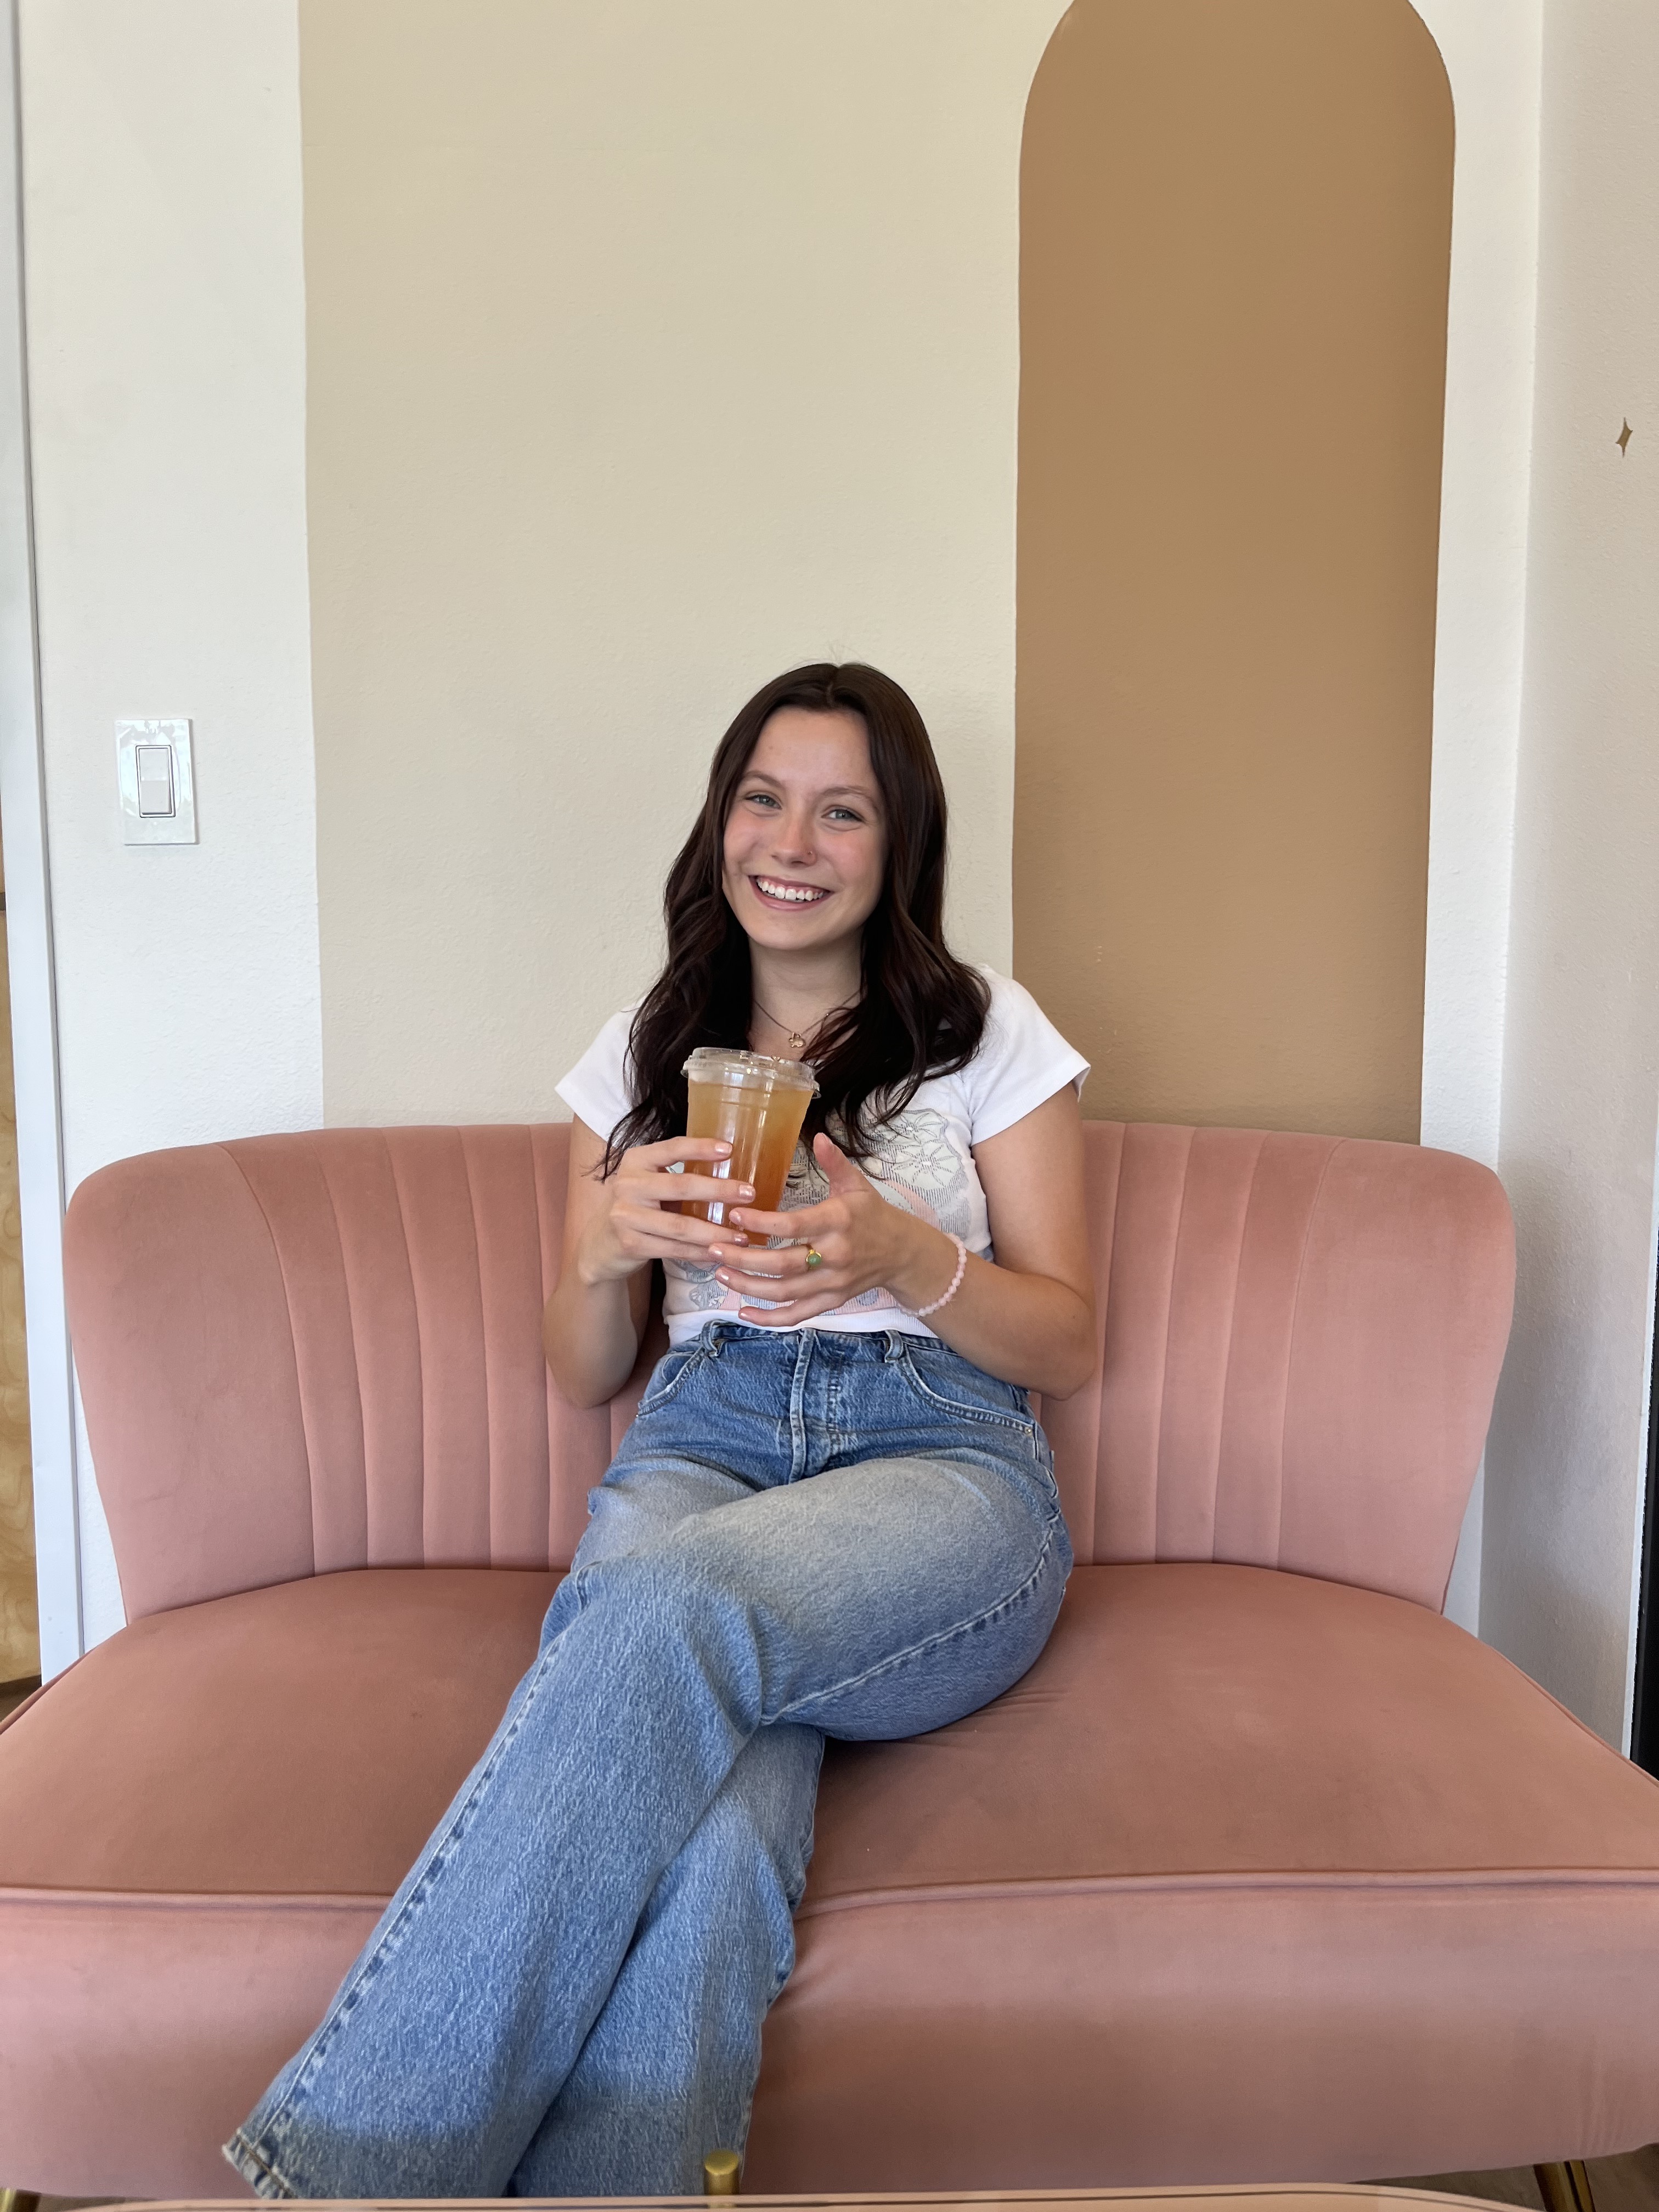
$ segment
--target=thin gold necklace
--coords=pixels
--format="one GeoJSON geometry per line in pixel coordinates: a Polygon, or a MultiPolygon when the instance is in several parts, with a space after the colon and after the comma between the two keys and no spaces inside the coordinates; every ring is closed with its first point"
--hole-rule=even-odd
{"type": "Polygon", "coordinates": [[[815,1037],[833,1014],[852,1005],[855,1001],[845,1001],[827,1010],[816,1022],[810,1031],[805,1032],[788,1029],[755,997],[752,1002],[758,1012],[784,1036],[792,1050],[797,1053],[804,1051],[810,1037],[815,1037]]]}

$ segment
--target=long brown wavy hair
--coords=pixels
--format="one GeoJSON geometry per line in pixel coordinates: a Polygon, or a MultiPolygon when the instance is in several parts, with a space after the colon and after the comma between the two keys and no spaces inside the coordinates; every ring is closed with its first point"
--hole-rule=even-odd
{"type": "Polygon", "coordinates": [[[752,994],[749,939],[723,894],[723,837],[736,790],[768,719],[783,707],[860,715],[884,805],[888,847],[883,893],[862,929],[860,997],[817,1032],[814,1060],[820,1091],[808,1115],[806,1135],[825,1127],[855,1157],[868,1154],[875,1131],[902,1110],[925,1078],[960,1070],[979,1048],[990,999],[984,979],[951,953],[942,932],[947,826],[946,799],[929,737],[917,707],[897,683],[868,665],[823,663],[793,669],[763,686],[738,713],[714,755],[703,810],[669,873],[665,896],[667,962],[635,1013],[629,1036],[634,1107],[610,1139],[603,1173],[612,1173],[626,1147],[684,1133],[688,1109],[684,1061],[696,1046],[747,1047],[752,994]]]}

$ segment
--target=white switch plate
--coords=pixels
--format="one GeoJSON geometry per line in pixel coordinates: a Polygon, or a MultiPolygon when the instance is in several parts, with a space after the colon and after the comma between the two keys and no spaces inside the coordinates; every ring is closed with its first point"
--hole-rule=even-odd
{"type": "MultiPolygon", "coordinates": [[[[188,719],[122,720],[116,722],[118,783],[125,843],[131,845],[197,843],[191,744],[191,724],[188,719]],[[140,811],[139,748],[164,747],[171,753],[173,811],[167,814],[140,811]]],[[[145,803],[150,805],[155,779],[146,781],[145,803]]]]}

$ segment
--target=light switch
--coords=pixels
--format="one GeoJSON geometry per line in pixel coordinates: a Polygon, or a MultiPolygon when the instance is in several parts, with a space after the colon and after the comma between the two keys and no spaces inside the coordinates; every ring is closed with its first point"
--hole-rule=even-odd
{"type": "Polygon", "coordinates": [[[181,719],[119,720],[117,724],[118,775],[125,842],[129,845],[197,842],[191,721],[181,719]]]}
{"type": "Polygon", "coordinates": [[[172,817],[175,812],[172,751],[170,746],[145,744],[136,747],[138,811],[141,817],[172,817]]]}

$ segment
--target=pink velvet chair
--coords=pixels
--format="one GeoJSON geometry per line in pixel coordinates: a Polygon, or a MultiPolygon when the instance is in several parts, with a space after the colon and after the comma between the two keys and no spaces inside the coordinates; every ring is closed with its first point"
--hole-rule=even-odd
{"type": "MultiPolygon", "coordinates": [[[[839,2191],[1343,2178],[1479,2167],[1626,2149],[1659,2135],[1659,1790],[1439,1610],[1509,1324],[1512,1261],[1508,1209],[1492,1176],[1460,1158],[1376,1142],[1096,1124],[1087,1164],[1103,1352],[1097,1379],[1046,1413],[1080,1564],[1048,1653],[997,1705],[930,1738],[831,1751],[795,1976],[769,2023],[747,2185],[839,2191]]],[[[547,1381],[537,1322],[556,1270],[567,1141],[552,1127],[327,1132],[163,1152],[109,1167],[76,1193],[67,1230],[71,1318],[89,1431],[131,1624],[33,1699],[0,1736],[0,2179],[64,2193],[226,2194],[236,2186],[216,2145],[308,2028],[501,1710],[630,1406],[578,1412],[547,1381]]]]}

